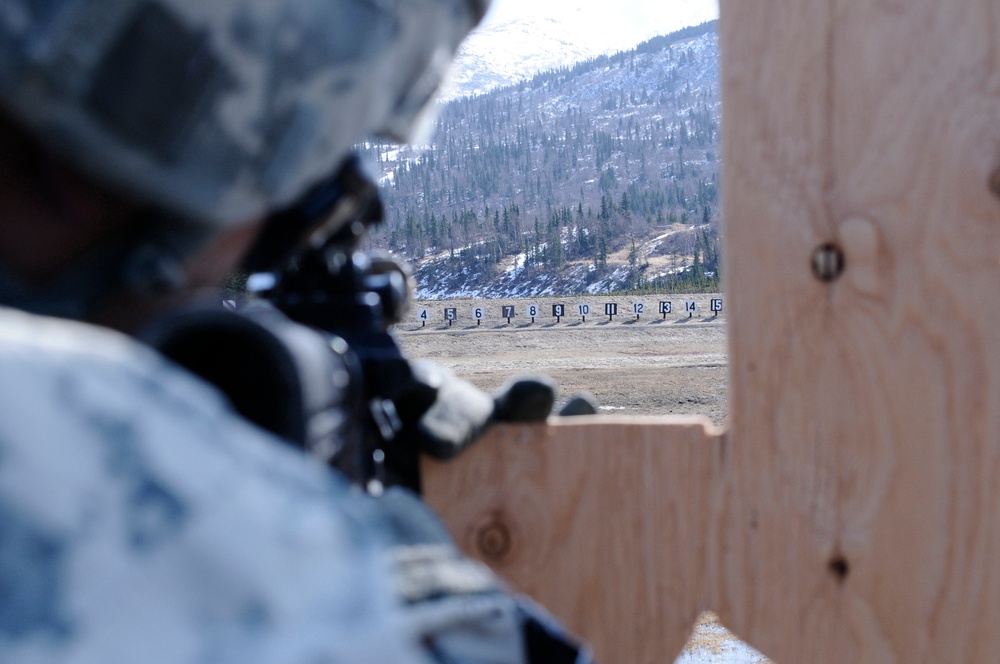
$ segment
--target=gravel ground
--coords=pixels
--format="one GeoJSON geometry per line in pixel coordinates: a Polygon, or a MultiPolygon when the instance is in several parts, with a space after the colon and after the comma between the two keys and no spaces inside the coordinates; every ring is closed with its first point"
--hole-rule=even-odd
{"type": "MultiPolygon", "coordinates": [[[[484,390],[493,391],[515,375],[545,373],[557,379],[563,400],[579,390],[594,394],[602,412],[643,415],[704,414],[720,425],[727,415],[725,394],[727,378],[725,314],[704,316],[711,296],[697,296],[700,312],[689,319],[686,314],[656,315],[657,296],[646,298],[647,309],[655,313],[639,317],[622,315],[609,322],[608,316],[592,315],[584,323],[578,315],[567,316],[558,323],[551,316],[551,302],[543,301],[539,307],[545,315],[532,323],[523,316],[524,304],[514,301],[424,303],[417,306],[428,309],[432,322],[423,327],[412,321],[395,327],[403,349],[412,357],[434,359],[484,390]],[[498,315],[503,304],[515,306],[518,316],[509,324],[498,315]],[[443,322],[444,307],[455,307],[460,318],[450,326],[443,322]],[[470,317],[473,306],[483,306],[489,316],[478,325],[470,317]]],[[[590,299],[593,311],[604,311],[604,303],[615,298],[590,299]]],[[[674,310],[683,309],[683,297],[672,296],[674,310]]],[[[620,300],[620,311],[631,311],[631,300],[620,300]]],[[[565,300],[567,311],[576,312],[577,300],[565,300]]]]}

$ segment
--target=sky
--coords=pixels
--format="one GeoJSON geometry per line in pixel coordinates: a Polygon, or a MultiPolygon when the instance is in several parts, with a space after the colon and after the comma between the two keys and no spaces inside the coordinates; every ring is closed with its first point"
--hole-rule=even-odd
{"type": "Polygon", "coordinates": [[[620,48],[629,48],[650,37],[718,18],[718,0],[494,0],[484,22],[486,26],[497,24],[528,16],[554,18],[571,25],[583,35],[620,44],[620,48]]]}

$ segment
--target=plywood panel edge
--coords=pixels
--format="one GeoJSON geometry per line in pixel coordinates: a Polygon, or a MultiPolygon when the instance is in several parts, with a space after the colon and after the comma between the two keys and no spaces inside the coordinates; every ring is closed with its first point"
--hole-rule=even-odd
{"type": "Polygon", "coordinates": [[[727,456],[726,436],[705,418],[580,417],[550,420],[546,425],[499,425],[459,459],[448,463],[424,462],[424,496],[441,516],[464,552],[487,563],[515,588],[537,600],[592,645],[600,661],[660,664],[681,651],[699,614],[712,604],[709,574],[715,554],[710,549],[722,492],[727,456]]]}

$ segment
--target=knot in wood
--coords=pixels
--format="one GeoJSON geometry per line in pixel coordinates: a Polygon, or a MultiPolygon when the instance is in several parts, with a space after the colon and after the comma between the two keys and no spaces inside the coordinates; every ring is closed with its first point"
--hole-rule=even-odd
{"type": "Polygon", "coordinates": [[[494,561],[500,561],[509,553],[512,545],[510,531],[504,524],[494,519],[480,528],[476,536],[476,544],[479,552],[486,559],[494,561]]]}

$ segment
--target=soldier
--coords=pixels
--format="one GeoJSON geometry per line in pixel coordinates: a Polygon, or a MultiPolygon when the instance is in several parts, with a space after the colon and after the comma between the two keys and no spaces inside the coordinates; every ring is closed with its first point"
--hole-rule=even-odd
{"type": "Polygon", "coordinates": [[[585,657],[525,602],[509,595],[485,568],[460,556],[431,514],[409,493],[391,490],[377,500],[351,487],[343,478],[240,417],[217,390],[127,335],[216,284],[239,263],[274,213],[292,206],[338,169],[352,145],[373,132],[411,138],[460,40],[484,14],[484,0],[0,0],[0,303],[0,496],[0,662],[465,662],[584,661],[585,657]]]}

